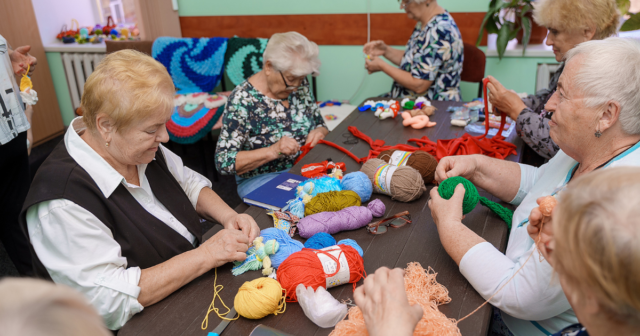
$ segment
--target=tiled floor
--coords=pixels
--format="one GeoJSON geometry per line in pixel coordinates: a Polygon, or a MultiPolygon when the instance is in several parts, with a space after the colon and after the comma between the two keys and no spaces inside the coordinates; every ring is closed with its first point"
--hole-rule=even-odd
{"type": "MultiPolygon", "coordinates": [[[[214,160],[215,142],[217,138],[203,140],[202,144],[198,143],[193,145],[181,145],[173,143],[166,144],[169,148],[182,158],[185,165],[210,179],[213,184],[213,190],[228,204],[233,208],[242,203],[236,191],[236,184],[233,176],[218,176],[218,182],[214,180],[215,169],[214,160]],[[203,159],[203,153],[205,161],[203,159]]],[[[57,144],[62,140],[62,135],[41,145],[33,149],[30,158],[30,168],[32,177],[34,176],[38,168],[57,144]]],[[[17,276],[18,274],[16,270],[0,242],[0,278],[7,276],[17,276]]],[[[214,225],[205,221],[203,228],[203,233],[209,230],[214,225]]]]}

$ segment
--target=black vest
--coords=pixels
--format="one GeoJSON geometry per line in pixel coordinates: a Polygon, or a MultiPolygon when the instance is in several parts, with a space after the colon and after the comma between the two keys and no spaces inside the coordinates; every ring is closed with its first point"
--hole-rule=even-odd
{"type": "MultiPolygon", "coordinates": [[[[30,206],[46,201],[58,199],[68,199],[90,212],[111,230],[113,237],[120,245],[122,256],[126,257],[129,267],[138,267],[145,269],[159,264],[194,248],[190,242],[173,229],[145,210],[121,183],[107,199],[87,172],[70,156],[62,140],[38,170],[32,183],[20,217],[20,224],[27,236],[26,213],[30,206]]],[[[159,147],[154,160],[148,164],[145,174],[155,196],[179,222],[183,224],[197,239],[197,244],[201,243],[202,237],[200,219],[187,195],[168,169],[164,157],[159,147]]],[[[35,275],[45,279],[50,279],[49,274],[31,246],[35,275]]]]}

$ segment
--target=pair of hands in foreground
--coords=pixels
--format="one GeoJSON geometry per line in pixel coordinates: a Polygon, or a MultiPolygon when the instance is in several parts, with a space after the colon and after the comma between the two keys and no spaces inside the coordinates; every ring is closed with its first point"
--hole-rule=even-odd
{"type": "Polygon", "coordinates": [[[257,224],[253,218],[246,214],[235,214],[226,219],[223,224],[224,229],[220,231],[204,242],[200,247],[207,257],[206,259],[209,263],[210,269],[220,266],[228,262],[235,261],[244,261],[246,258],[246,252],[256,237],[260,234],[260,230],[257,224]]]}

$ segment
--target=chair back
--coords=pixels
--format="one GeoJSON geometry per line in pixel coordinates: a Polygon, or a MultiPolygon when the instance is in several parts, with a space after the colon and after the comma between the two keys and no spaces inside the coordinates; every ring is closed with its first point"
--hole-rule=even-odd
{"type": "Polygon", "coordinates": [[[463,67],[461,75],[461,80],[466,82],[481,83],[485,75],[486,60],[486,56],[483,51],[478,48],[474,45],[466,43],[464,43],[464,56],[463,67]]]}

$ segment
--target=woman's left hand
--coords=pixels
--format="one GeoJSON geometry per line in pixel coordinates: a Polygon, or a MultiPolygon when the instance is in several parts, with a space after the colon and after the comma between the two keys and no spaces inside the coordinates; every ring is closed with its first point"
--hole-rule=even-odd
{"type": "MultiPolygon", "coordinates": [[[[552,220],[553,212],[551,216],[543,216],[542,212],[539,207],[534,207],[529,216],[529,222],[527,226],[527,231],[530,236],[537,245],[539,251],[545,259],[551,263],[551,255],[553,252],[554,246],[552,220]]],[[[544,198],[542,197],[536,200],[539,205],[544,198]]]]}
{"type": "Polygon", "coordinates": [[[431,210],[432,217],[437,227],[439,225],[449,223],[460,223],[464,217],[462,210],[463,201],[465,193],[464,187],[460,184],[455,189],[453,196],[448,200],[443,199],[438,192],[438,187],[432,188],[430,192],[430,198],[428,202],[428,205],[431,210]]]}
{"type": "Polygon", "coordinates": [[[240,230],[248,237],[250,242],[253,242],[254,239],[257,238],[260,233],[260,229],[254,219],[250,216],[246,214],[236,214],[230,218],[225,222],[223,226],[227,229],[231,229],[240,230]]]}
{"type": "Polygon", "coordinates": [[[381,58],[376,56],[372,56],[371,58],[365,58],[365,68],[368,72],[370,74],[380,71],[382,71],[383,64],[386,63],[381,58]]]}
{"type": "Polygon", "coordinates": [[[488,77],[490,81],[487,85],[489,92],[489,100],[495,109],[499,110],[499,111],[508,115],[512,120],[516,120],[522,111],[527,107],[515,91],[506,89],[498,80],[491,76],[488,77]]]}
{"type": "Polygon", "coordinates": [[[321,140],[328,134],[328,130],[327,129],[323,127],[319,127],[309,132],[309,133],[306,139],[305,144],[307,144],[311,146],[311,147],[315,147],[318,143],[321,140]]]}

